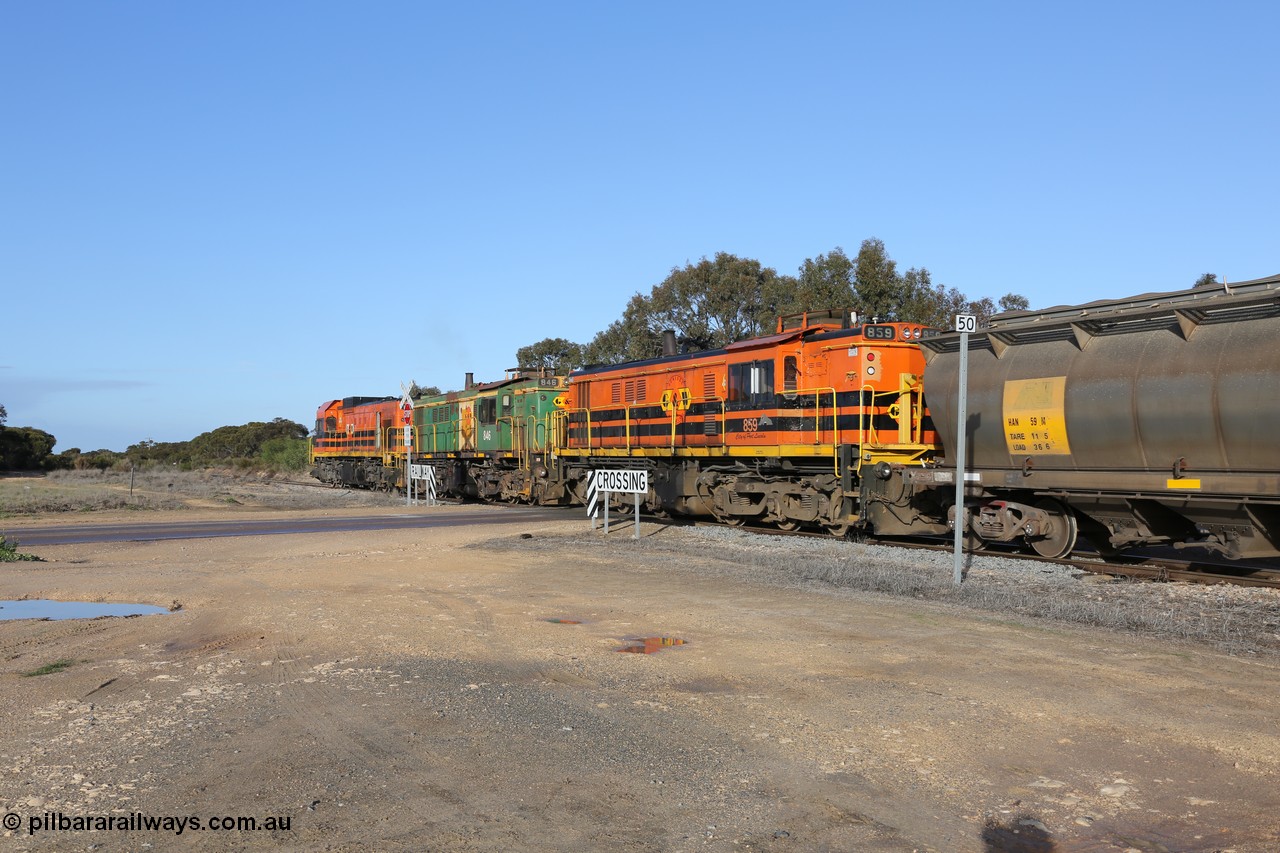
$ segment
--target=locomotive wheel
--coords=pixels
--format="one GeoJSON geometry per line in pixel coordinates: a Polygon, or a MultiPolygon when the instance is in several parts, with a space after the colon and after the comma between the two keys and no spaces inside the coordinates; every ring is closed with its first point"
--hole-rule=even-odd
{"type": "Polygon", "coordinates": [[[1034,551],[1042,557],[1053,559],[1061,558],[1069,555],[1074,548],[1077,540],[1078,528],[1074,514],[1060,502],[1052,499],[1046,499],[1037,503],[1036,507],[1049,516],[1051,528],[1048,536],[1034,540],[1030,543],[1034,551]]]}
{"type": "Polygon", "coordinates": [[[838,524],[829,524],[823,526],[826,533],[838,538],[844,538],[848,533],[851,528],[850,524],[844,523],[838,524]]]}
{"type": "Polygon", "coordinates": [[[792,532],[798,530],[800,527],[800,522],[788,519],[775,522],[777,529],[787,532],[792,532]]]}

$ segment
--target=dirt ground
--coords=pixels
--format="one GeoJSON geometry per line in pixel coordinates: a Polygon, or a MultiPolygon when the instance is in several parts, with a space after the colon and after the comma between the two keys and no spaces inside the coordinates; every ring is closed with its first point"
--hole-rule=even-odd
{"type": "MultiPolygon", "coordinates": [[[[6,813],[4,850],[246,849],[460,851],[1271,851],[1280,849],[1280,744],[1275,725],[1280,687],[1275,656],[1233,657],[1202,647],[818,585],[796,586],[744,569],[696,530],[645,525],[640,546],[623,525],[604,538],[577,515],[535,527],[502,523],[501,508],[380,506],[352,512],[469,513],[482,524],[434,529],[39,547],[44,562],[0,563],[0,596],[182,606],[168,615],[76,621],[0,621],[0,804],[6,813]],[[202,828],[46,829],[31,826],[102,817],[199,818],[202,828]],[[221,817],[288,820],[288,828],[217,831],[208,824],[221,817]],[[652,654],[618,653],[631,640],[647,636],[684,640],[652,654]],[[29,674],[59,660],[69,665],[46,675],[29,674]]],[[[248,500],[220,509],[148,512],[145,520],[237,517],[252,509],[248,500]]],[[[13,532],[68,516],[5,518],[0,529],[13,532]]],[[[111,512],[76,517],[98,524],[139,514],[111,512]]],[[[288,511],[314,517],[334,507],[288,511]]]]}

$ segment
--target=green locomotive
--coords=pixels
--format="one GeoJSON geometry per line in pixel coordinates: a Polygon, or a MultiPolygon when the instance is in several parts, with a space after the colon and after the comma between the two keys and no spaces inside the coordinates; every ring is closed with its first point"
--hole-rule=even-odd
{"type": "Polygon", "coordinates": [[[551,448],[551,427],[557,398],[565,392],[567,379],[542,370],[512,369],[502,381],[476,384],[469,373],[462,390],[413,400],[407,440],[400,405],[392,398],[351,397],[326,403],[318,409],[311,454],[314,478],[337,486],[405,489],[406,463],[432,468],[438,494],[510,502],[559,502],[561,489],[548,486],[546,460],[551,448]]]}
{"type": "Polygon", "coordinates": [[[551,425],[557,397],[564,393],[567,378],[542,371],[513,369],[504,380],[488,383],[474,383],[469,373],[463,390],[416,400],[413,408],[414,462],[432,466],[439,493],[453,496],[515,502],[544,502],[555,497],[547,493],[547,456],[551,449],[551,425]]]}

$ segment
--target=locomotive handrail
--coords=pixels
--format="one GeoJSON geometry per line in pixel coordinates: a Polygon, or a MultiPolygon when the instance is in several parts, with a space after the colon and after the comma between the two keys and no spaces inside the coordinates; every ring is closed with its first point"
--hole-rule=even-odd
{"type": "Polygon", "coordinates": [[[832,402],[832,440],[830,444],[832,450],[833,464],[837,477],[839,473],[838,451],[839,443],[839,433],[838,419],[839,413],[837,391],[833,386],[826,386],[812,389],[801,389],[794,392],[786,392],[797,397],[812,394],[815,400],[814,405],[815,422],[814,427],[814,445],[822,445],[821,436],[821,399],[824,394],[830,393],[832,402]]]}
{"type": "Polygon", "coordinates": [[[576,409],[566,409],[555,412],[554,415],[564,427],[563,442],[558,445],[562,447],[569,445],[569,433],[572,415],[581,413],[585,415],[585,424],[587,432],[585,449],[589,450],[593,449],[592,438],[591,412],[589,408],[580,408],[576,409]]]}
{"type": "Polygon", "coordinates": [[[384,445],[387,449],[387,453],[395,453],[399,451],[403,452],[404,450],[413,451],[412,447],[406,448],[403,441],[393,441],[392,433],[398,433],[403,431],[398,427],[388,427],[385,431],[387,434],[387,441],[384,445]]]}
{"type": "Polygon", "coordinates": [[[815,399],[814,408],[815,421],[814,428],[815,433],[814,444],[820,444],[821,422],[821,395],[830,393],[832,401],[832,419],[833,445],[838,444],[838,420],[837,393],[835,387],[828,386],[811,389],[802,389],[792,392],[786,392],[797,397],[804,395],[813,395],[815,399]]]}
{"type": "Polygon", "coordinates": [[[496,422],[499,432],[498,442],[501,447],[501,423],[508,420],[511,438],[511,447],[513,454],[521,463],[523,467],[528,468],[529,449],[526,434],[527,416],[508,415],[498,417],[496,422]]]}
{"type": "MultiPolygon", "coordinates": [[[[725,398],[715,395],[690,398],[690,408],[697,403],[718,403],[720,408],[717,436],[720,445],[724,447],[727,425],[726,402],[725,398]]],[[[674,452],[676,445],[677,425],[676,418],[677,412],[673,406],[672,414],[672,451],[674,452]]]]}
{"type": "Polygon", "coordinates": [[[858,401],[858,421],[859,447],[858,460],[855,470],[860,473],[864,456],[861,450],[867,443],[867,434],[871,436],[871,447],[879,446],[875,430],[867,421],[864,403],[864,392],[869,392],[871,403],[871,417],[874,417],[876,393],[874,387],[865,382],[859,390],[858,401]]]}

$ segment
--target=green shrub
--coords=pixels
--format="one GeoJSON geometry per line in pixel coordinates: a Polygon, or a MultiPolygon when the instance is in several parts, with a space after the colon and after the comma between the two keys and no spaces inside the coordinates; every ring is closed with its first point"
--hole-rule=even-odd
{"type": "Polygon", "coordinates": [[[35,670],[21,673],[21,677],[36,677],[56,673],[66,669],[74,665],[76,661],[69,659],[61,659],[45,665],[35,670]]]}
{"type": "Polygon", "coordinates": [[[309,448],[307,439],[279,437],[263,442],[260,456],[261,462],[270,468],[283,471],[303,471],[309,466],[309,448]]]}
{"type": "Polygon", "coordinates": [[[37,561],[43,561],[39,557],[29,554],[21,553],[16,550],[19,543],[15,540],[11,542],[6,541],[4,536],[0,534],[0,562],[37,561]]]}

